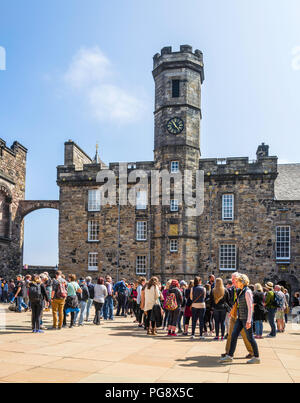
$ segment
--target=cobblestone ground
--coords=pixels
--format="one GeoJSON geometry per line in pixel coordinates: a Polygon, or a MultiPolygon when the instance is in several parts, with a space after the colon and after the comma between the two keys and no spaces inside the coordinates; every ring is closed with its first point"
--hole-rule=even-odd
{"type": "MultiPolygon", "coordinates": [[[[225,342],[218,342],[208,338],[204,341],[190,339],[186,337],[168,338],[160,329],[158,337],[148,336],[134,325],[132,318],[118,318],[113,322],[102,322],[101,326],[97,327],[89,323],[83,327],[67,328],[60,331],[49,330],[42,334],[32,334],[30,330],[30,313],[19,314],[7,311],[2,304],[1,309],[0,338],[0,382],[110,382],[174,382],[178,383],[205,382],[284,382],[289,383],[300,382],[300,329],[288,323],[286,334],[278,334],[275,339],[258,340],[262,363],[258,365],[247,365],[245,357],[246,353],[242,339],[239,340],[234,364],[224,366],[216,361],[224,350],[225,342]]],[[[43,314],[45,326],[51,326],[51,312],[43,314]]],[[[270,327],[265,324],[265,335],[270,327]]]]}

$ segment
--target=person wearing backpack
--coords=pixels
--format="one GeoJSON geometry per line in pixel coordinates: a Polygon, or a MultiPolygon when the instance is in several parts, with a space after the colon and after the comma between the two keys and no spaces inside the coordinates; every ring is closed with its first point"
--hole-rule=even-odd
{"type": "Polygon", "coordinates": [[[122,309],[121,316],[127,317],[125,310],[127,302],[127,298],[128,292],[126,285],[126,280],[124,279],[123,279],[115,284],[113,289],[117,297],[118,303],[117,311],[116,316],[120,316],[120,312],[122,309]]]}
{"type": "Polygon", "coordinates": [[[178,320],[179,315],[181,306],[183,302],[183,296],[181,291],[179,287],[181,287],[180,286],[177,280],[172,280],[171,284],[169,288],[168,293],[166,297],[166,301],[165,308],[168,312],[168,336],[177,336],[176,331],[176,327],[178,320]]]}
{"type": "Polygon", "coordinates": [[[86,313],[86,322],[89,322],[89,319],[90,309],[93,304],[94,294],[94,289],[95,285],[92,283],[92,279],[89,275],[87,278],[86,276],[86,284],[88,288],[89,292],[89,298],[87,302],[86,313]]]}
{"type": "MultiPolygon", "coordinates": [[[[84,316],[86,309],[87,303],[90,296],[88,288],[84,278],[80,278],[79,283],[82,292],[77,294],[79,302],[80,310],[80,315],[78,323],[78,326],[83,326],[84,316]]],[[[76,323],[78,314],[75,317],[74,323],[76,323]]]]}
{"type": "Polygon", "coordinates": [[[29,300],[31,305],[32,319],[32,329],[33,333],[43,333],[40,327],[43,308],[43,304],[44,300],[49,303],[49,299],[46,290],[45,286],[42,281],[39,275],[34,276],[34,280],[29,283],[29,300]]]}
{"type": "Polygon", "coordinates": [[[62,329],[63,322],[65,301],[67,296],[67,284],[66,280],[62,276],[62,271],[56,271],[55,275],[55,279],[53,280],[51,297],[52,301],[51,305],[52,307],[53,323],[53,329],[57,329],[57,313],[59,318],[58,321],[58,330],[62,329]]]}
{"type": "Polygon", "coordinates": [[[274,288],[275,295],[276,299],[277,309],[275,317],[276,318],[277,326],[277,330],[279,333],[283,333],[285,328],[284,317],[284,312],[286,308],[286,299],[284,294],[281,289],[281,285],[276,285],[274,288]]]}
{"type": "Polygon", "coordinates": [[[206,308],[205,302],[206,294],[206,289],[200,284],[202,283],[201,278],[197,276],[194,280],[194,286],[191,290],[190,294],[190,298],[192,302],[192,334],[191,339],[195,339],[195,332],[197,321],[199,318],[200,335],[200,339],[204,339],[203,333],[204,325],[204,319],[206,308]]]}
{"type": "Polygon", "coordinates": [[[275,317],[277,309],[277,306],[272,282],[267,282],[267,284],[265,284],[265,289],[266,287],[267,291],[265,298],[265,306],[267,310],[268,315],[268,319],[271,329],[270,334],[266,336],[269,337],[276,337],[276,332],[275,317]]]}

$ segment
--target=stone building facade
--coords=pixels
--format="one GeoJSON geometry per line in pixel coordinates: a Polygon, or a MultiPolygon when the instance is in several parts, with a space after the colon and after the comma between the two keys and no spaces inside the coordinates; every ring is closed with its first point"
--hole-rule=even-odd
{"type": "Polygon", "coordinates": [[[26,161],[27,157],[27,148],[15,141],[11,147],[7,147],[6,142],[0,138],[0,276],[10,277],[22,272],[23,266],[24,225],[24,217],[31,212],[38,209],[49,208],[59,209],[59,201],[35,200],[25,200],[26,161]]]}
{"type": "Polygon", "coordinates": [[[23,222],[18,220],[18,214],[19,202],[25,198],[25,187],[26,165],[27,149],[17,142],[13,143],[12,147],[7,147],[6,142],[0,138],[0,258],[0,272],[7,273],[20,269],[22,259],[23,239],[24,235],[23,230],[23,222]]]}
{"type": "MultiPolygon", "coordinates": [[[[133,279],[139,275],[157,275],[164,281],[172,277],[182,278],[187,280],[199,273],[205,280],[211,272],[226,279],[234,271],[238,270],[249,274],[252,282],[269,280],[282,283],[292,290],[299,289],[300,241],[300,164],[277,165],[277,157],[269,156],[269,147],[263,144],[258,147],[256,161],[251,161],[247,158],[202,159],[200,149],[201,89],[204,79],[203,55],[199,50],[193,51],[190,46],[184,45],[174,52],[171,47],[166,47],[154,57],[153,77],[155,82],[154,141],[154,162],[128,162],[125,168],[127,175],[136,170],[143,170],[146,174],[148,186],[147,202],[143,202],[138,206],[120,205],[121,193],[117,191],[116,205],[100,205],[99,187],[105,182],[97,181],[97,173],[111,171],[115,173],[117,189],[121,181],[118,163],[104,164],[97,155],[92,159],[71,140],[65,143],[65,164],[58,167],[57,182],[60,189],[59,256],[60,267],[66,272],[74,272],[80,275],[100,275],[111,274],[115,280],[122,277],[133,279]],[[187,216],[185,203],[177,204],[172,187],[170,205],[151,205],[151,174],[153,170],[167,170],[171,173],[200,170],[204,172],[204,213],[194,217],[187,216]]],[[[135,182],[128,186],[130,191],[135,186],[135,182]]]]}
{"type": "Polygon", "coordinates": [[[30,201],[24,200],[25,192],[26,149],[17,142],[10,148],[0,139],[0,275],[16,272],[22,268],[23,234],[23,219],[29,212],[42,208],[59,209],[59,266],[66,273],[75,273],[79,276],[110,274],[115,280],[124,277],[131,280],[140,275],[157,275],[164,281],[173,277],[187,280],[198,274],[205,280],[212,273],[225,279],[237,270],[248,274],[252,282],[279,281],[293,291],[299,289],[300,245],[300,164],[279,165],[276,156],[269,156],[269,147],[263,144],[258,147],[256,161],[251,161],[247,158],[203,159],[200,151],[201,89],[204,80],[203,55],[199,50],[193,51],[189,45],[183,45],[177,52],[167,46],[154,56],[153,76],[155,84],[154,137],[154,161],[104,164],[97,152],[93,159],[71,140],[65,143],[64,164],[57,167],[57,181],[60,191],[59,201],[44,200],[30,201]],[[177,196],[172,183],[169,202],[164,206],[162,202],[164,192],[160,189],[158,205],[151,204],[152,172],[169,172],[172,178],[186,170],[193,173],[194,195],[198,189],[196,171],[202,172],[204,179],[203,214],[188,216],[184,195],[177,196]],[[100,190],[113,175],[116,186],[115,203],[102,204],[100,190]],[[125,204],[123,199],[129,195],[121,189],[125,179],[128,183],[128,192],[138,192],[138,205],[125,204]],[[140,176],[140,180],[133,179],[131,175],[140,176]]]}

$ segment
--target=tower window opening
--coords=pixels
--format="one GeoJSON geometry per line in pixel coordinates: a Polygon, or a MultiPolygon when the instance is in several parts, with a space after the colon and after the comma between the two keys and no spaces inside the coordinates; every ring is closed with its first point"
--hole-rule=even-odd
{"type": "Polygon", "coordinates": [[[180,80],[172,80],[172,97],[175,98],[180,96],[180,80]]]}

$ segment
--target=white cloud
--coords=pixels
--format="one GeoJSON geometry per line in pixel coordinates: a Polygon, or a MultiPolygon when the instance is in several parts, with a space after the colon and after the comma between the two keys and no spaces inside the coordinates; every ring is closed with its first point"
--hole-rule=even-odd
{"type": "Polygon", "coordinates": [[[76,91],[81,100],[84,100],[91,116],[100,121],[107,120],[115,121],[118,123],[128,123],[140,119],[145,109],[145,102],[141,99],[133,94],[128,92],[115,83],[115,77],[112,70],[112,65],[110,61],[97,46],[92,48],[81,48],[75,55],[72,60],[68,69],[64,75],[64,80],[68,87],[76,91]]]}
{"type": "Polygon", "coordinates": [[[105,84],[93,88],[90,90],[88,95],[89,103],[93,112],[94,116],[100,120],[107,119],[128,122],[136,120],[140,118],[140,114],[143,113],[144,108],[140,101],[137,98],[118,87],[110,84],[105,84]]]}
{"type": "Polygon", "coordinates": [[[82,48],[77,52],[73,58],[71,63],[67,71],[64,76],[65,82],[72,87],[80,89],[89,86],[96,82],[101,82],[109,75],[110,63],[106,56],[104,55],[98,47],[87,49],[89,48],[82,48]]]}

